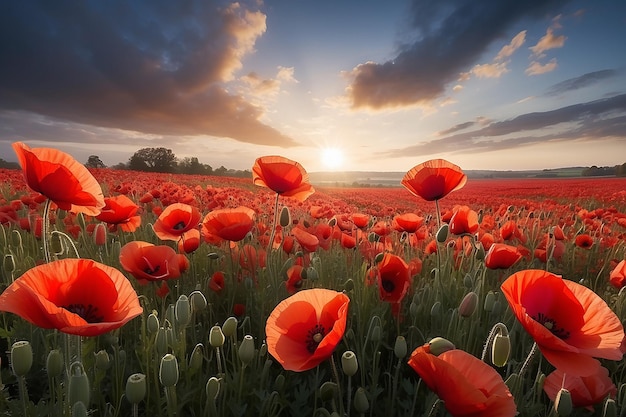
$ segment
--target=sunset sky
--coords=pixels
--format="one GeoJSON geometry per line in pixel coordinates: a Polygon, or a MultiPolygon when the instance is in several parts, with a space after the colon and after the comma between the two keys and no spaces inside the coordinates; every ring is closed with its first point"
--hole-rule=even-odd
{"type": "Polygon", "coordinates": [[[522,1],[466,0],[277,0],[232,2],[211,0],[79,1],[18,0],[0,2],[0,158],[16,161],[10,143],[21,140],[32,147],[53,147],[67,152],[83,163],[94,153],[108,166],[127,161],[136,150],[147,147],[169,147],[179,158],[193,156],[215,168],[250,169],[258,156],[280,155],[299,161],[310,172],[332,170],[363,171],[405,171],[430,158],[444,158],[466,169],[518,170],[598,165],[609,166],[626,163],[626,0],[526,0],[522,1]]]}

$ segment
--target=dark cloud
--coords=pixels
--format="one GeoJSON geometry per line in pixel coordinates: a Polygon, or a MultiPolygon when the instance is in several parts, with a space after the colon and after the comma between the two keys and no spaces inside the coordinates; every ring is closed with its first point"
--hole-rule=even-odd
{"type": "Polygon", "coordinates": [[[467,71],[481,56],[494,41],[502,39],[509,35],[508,31],[512,25],[524,18],[543,16],[548,12],[557,13],[567,0],[498,1],[488,0],[469,1],[462,0],[412,0],[412,22],[416,36],[414,42],[402,46],[395,58],[382,64],[371,62],[358,65],[352,72],[352,82],[347,91],[353,107],[378,109],[428,103],[442,95],[448,83],[457,80],[461,72],[467,71]]]}
{"type": "Polygon", "coordinates": [[[408,147],[388,152],[385,156],[399,157],[432,155],[442,153],[473,153],[506,149],[512,149],[522,146],[553,141],[580,140],[586,139],[593,140],[604,138],[619,138],[623,141],[626,136],[626,93],[609,98],[572,105],[549,111],[528,113],[505,121],[493,122],[481,129],[447,136],[408,147]],[[544,133],[547,131],[555,133],[544,133]]]}
{"type": "Polygon", "coordinates": [[[550,87],[545,94],[547,96],[556,96],[571,91],[580,89],[617,75],[617,71],[612,69],[607,69],[588,73],[581,76],[569,79],[558,83],[550,87]]]}
{"type": "Polygon", "coordinates": [[[476,123],[474,122],[464,122],[442,131],[438,132],[438,135],[443,136],[448,135],[454,133],[458,131],[464,130],[471,127],[476,123]]]}
{"type": "Polygon", "coordinates": [[[241,142],[281,146],[295,146],[297,142],[260,121],[263,109],[228,91],[225,83],[233,78],[245,54],[251,51],[257,38],[265,31],[265,15],[246,6],[244,2],[230,4],[219,0],[145,1],[108,0],[103,2],[27,0],[0,3],[0,109],[27,112],[88,125],[126,129],[149,134],[176,135],[207,135],[232,138],[241,142]]]}

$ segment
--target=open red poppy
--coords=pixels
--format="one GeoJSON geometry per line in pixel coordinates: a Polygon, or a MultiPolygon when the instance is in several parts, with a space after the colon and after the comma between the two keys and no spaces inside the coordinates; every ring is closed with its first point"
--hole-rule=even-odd
{"type": "Polygon", "coordinates": [[[586,234],[581,234],[575,237],[575,245],[578,247],[586,249],[590,249],[593,245],[594,241],[592,237],[590,235],[586,234]]]}
{"type": "Polygon", "coordinates": [[[184,233],[191,229],[196,228],[200,221],[201,215],[199,211],[196,207],[182,203],[173,203],[165,208],[158,217],[153,226],[154,231],[158,238],[162,240],[167,240],[178,241],[184,233]]]}
{"type": "Polygon", "coordinates": [[[572,404],[576,407],[585,407],[593,412],[593,406],[602,402],[605,398],[610,397],[615,398],[617,392],[617,388],[609,376],[609,371],[601,365],[594,374],[587,376],[574,376],[565,374],[562,370],[557,369],[549,374],[545,379],[543,390],[554,403],[558,393],[561,388],[567,389],[571,394],[572,404]]]}
{"type": "Polygon", "coordinates": [[[517,411],[514,399],[500,375],[491,367],[482,361],[464,351],[457,349],[448,350],[436,356],[430,353],[429,344],[417,348],[412,354],[408,363],[420,376],[426,384],[444,403],[446,409],[453,417],[470,416],[493,417],[502,417],[515,416],[517,411]]]}
{"type": "Polygon", "coordinates": [[[178,278],[185,269],[188,262],[185,256],[181,254],[177,254],[175,250],[168,246],[164,245],[160,245],[156,246],[150,243],[141,241],[132,241],[123,246],[120,251],[119,260],[123,268],[137,279],[140,284],[145,284],[149,281],[158,281],[178,278]]]}
{"type": "Polygon", "coordinates": [[[251,231],[255,224],[255,211],[247,207],[242,206],[235,208],[228,208],[215,210],[208,213],[204,218],[202,222],[202,233],[206,241],[210,242],[213,236],[217,236],[221,239],[235,242],[240,241],[251,231]]]}
{"type": "Polygon", "coordinates": [[[22,168],[25,180],[29,188],[44,195],[53,202],[61,209],[76,213],[82,213],[93,216],[98,215],[105,204],[101,186],[85,166],[81,164],[68,154],[52,148],[31,148],[20,142],[15,142],[12,146],[17,156],[19,164],[22,168]]]}
{"type": "Polygon", "coordinates": [[[254,184],[268,188],[280,195],[294,198],[300,201],[304,201],[315,192],[314,188],[308,183],[308,174],[305,170],[299,163],[281,156],[265,156],[256,159],[255,163],[252,169],[254,184]]]}
{"type": "Polygon", "coordinates": [[[626,285],[626,260],[621,260],[616,266],[610,273],[609,280],[610,282],[615,288],[620,289],[626,285]]]}
{"type": "Polygon", "coordinates": [[[485,266],[490,269],[505,269],[509,268],[519,261],[522,257],[522,255],[517,247],[500,243],[493,243],[489,249],[485,257],[485,266]]]}
{"type": "Polygon", "coordinates": [[[422,198],[428,201],[432,201],[440,199],[444,197],[451,192],[462,188],[466,183],[467,177],[463,172],[460,167],[442,159],[433,159],[425,162],[414,167],[406,173],[401,182],[401,184],[413,194],[422,198]]]}
{"type": "Polygon", "coordinates": [[[409,213],[398,214],[393,218],[392,227],[396,230],[401,232],[405,231],[408,233],[413,233],[417,231],[422,225],[424,221],[424,218],[414,213],[408,212],[409,213]]]}
{"type": "Polygon", "coordinates": [[[105,198],[105,205],[100,213],[96,218],[108,224],[111,231],[116,231],[118,228],[126,232],[133,232],[141,225],[141,217],[136,214],[139,208],[131,199],[124,195],[119,195],[117,196],[109,197],[105,198]]]}
{"type": "Polygon", "coordinates": [[[376,266],[379,295],[381,300],[392,303],[400,303],[410,288],[410,276],[409,267],[403,259],[396,255],[389,253],[385,253],[380,263],[376,266]]]}
{"type": "Polygon", "coordinates": [[[266,323],[266,341],[269,353],[282,365],[285,370],[302,371],[312,369],[331,356],[337,345],[341,340],[345,332],[348,308],[350,300],[346,294],[326,289],[317,288],[300,291],[279,303],[270,315],[266,323]]]}
{"type": "Polygon", "coordinates": [[[552,365],[570,375],[590,376],[596,372],[601,363],[592,357],[620,360],[623,355],[619,347],[624,339],[624,329],[618,317],[596,293],[584,286],[543,270],[523,270],[512,275],[500,286],[513,312],[526,331],[532,336],[543,355],[552,365]]]}
{"type": "Polygon", "coordinates": [[[0,310],[16,314],[39,327],[49,329],[53,328],[65,333],[83,336],[96,336],[118,328],[143,312],[139,303],[137,295],[130,283],[120,271],[106,265],[87,259],[63,259],[37,266],[29,270],[11,284],[0,296],[0,310]]]}
{"type": "Polygon", "coordinates": [[[473,234],[479,229],[478,214],[467,206],[455,206],[452,216],[449,223],[449,232],[456,235],[469,234],[473,234]]]}
{"type": "Polygon", "coordinates": [[[308,232],[300,227],[295,227],[290,231],[296,240],[300,245],[304,251],[309,252],[315,252],[318,247],[320,242],[318,237],[313,234],[308,232]]]}

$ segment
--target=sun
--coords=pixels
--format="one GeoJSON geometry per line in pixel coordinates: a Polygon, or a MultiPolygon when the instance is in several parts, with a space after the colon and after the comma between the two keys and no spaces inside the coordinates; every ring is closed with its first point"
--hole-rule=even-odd
{"type": "Polygon", "coordinates": [[[320,156],[321,161],[324,167],[331,170],[336,170],[342,168],[344,163],[344,155],[342,149],[332,147],[328,147],[321,149],[320,156]]]}

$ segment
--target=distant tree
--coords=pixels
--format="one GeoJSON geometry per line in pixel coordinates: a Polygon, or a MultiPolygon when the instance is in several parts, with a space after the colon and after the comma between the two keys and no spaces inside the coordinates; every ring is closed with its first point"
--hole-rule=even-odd
{"type": "Polygon", "coordinates": [[[106,168],[106,166],[101,160],[99,156],[95,155],[90,155],[86,163],[85,162],[85,167],[90,168],[106,168]]]}
{"type": "Polygon", "coordinates": [[[624,163],[621,165],[616,166],[616,176],[622,177],[626,177],[626,163],[624,163]]]}
{"type": "Polygon", "coordinates": [[[209,165],[200,163],[197,157],[186,157],[178,161],[178,171],[179,173],[199,175],[208,175],[212,174],[213,168],[209,165]]]}
{"type": "Polygon", "coordinates": [[[129,160],[128,167],[132,170],[155,172],[163,172],[170,173],[176,171],[177,159],[172,150],[161,147],[157,148],[143,148],[134,153],[129,160]]]}
{"type": "Polygon", "coordinates": [[[3,160],[5,159],[0,158],[0,168],[11,169],[19,169],[20,167],[20,165],[18,163],[14,162],[10,162],[3,160]]]}
{"type": "Polygon", "coordinates": [[[120,170],[125,170],[129,169],[127,164],[123,163],[124,162],[120,162],[110,167],[111,169],[120,170]]]}
{"type": "Polygon", "coordinates": [[[215,170],[214,171],[214,175],[219,176],[225,176],[225,174],[229,171],[223,166],[221,166],[215,170]]]}

